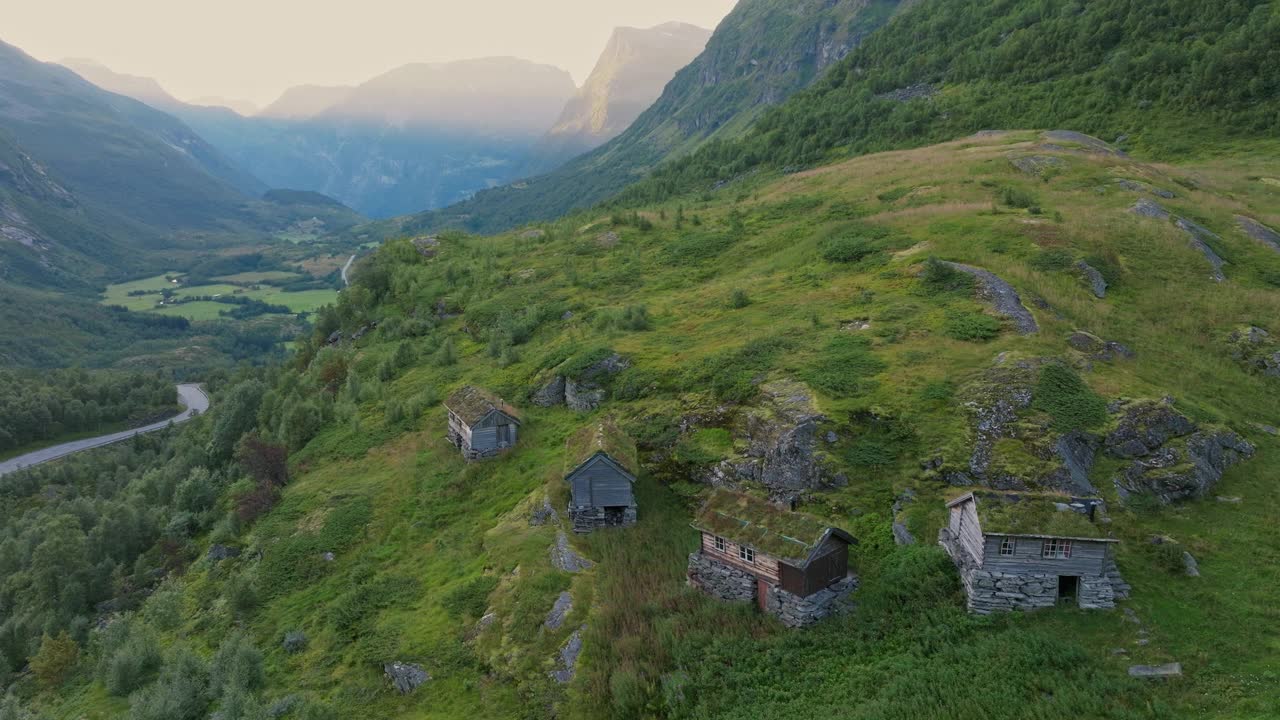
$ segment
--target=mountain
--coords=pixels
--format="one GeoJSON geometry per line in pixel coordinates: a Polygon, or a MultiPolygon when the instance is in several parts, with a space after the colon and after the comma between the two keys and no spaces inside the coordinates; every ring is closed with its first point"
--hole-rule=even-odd
{"type": "Polygon", "coordinates": [[[303,120],[312,118],[346,98],[353,91],[352,87],[336,86],[303,85],[287,89],[279,98],[258,112],[257,117],[284,120],[303,120]]]}
{"type": "Polygon", "coordinates": [[[658,98],[669,81],[705,48],[712,31],[688,24],[673,22],[646,29],[625,27],[615,29],[590,76],[565,107],[555,124],[539,144],[532,166],[537,173],[551,170],[573,157],[595,148],[623,132],[658,98]]]}
{"type": "Polygon", "coordinates": [[[444,63],[423,63],[406,65],[364,82],[312,117],[317,121],[333,124],[368,124],[400,130],[425,129],[434,132],[457,132],[539,136],[548,130],[575,89],[571,76],[564,70],[515,58],[495,57],[444,63]]]}
{"type": "Polygon", "coordinates": [[[231,110],[242,116],[253,116],[259,112],[259,108],[253,103],[249,101],[215,96],[204,96],[191,100],[188,104],[197,106],[226,108],[231,110]]]}
{"type": "Polygon", "coordinates": [[[181,101],[174,97],[153,78],[119,73],[91,59],[69,58],[58,63],[72,70],[90,83],[110,92],[132,98],[157,109],[164,110],[181,105],[181,101]]]}
{"type": "Polygon", "coordinates": [[[407,221],[408,228],[425,229],[455,226],[477,231],[490,231],[558,215],[608,198],[639,179],[660,162],[686,153],[712,139],[740,134],[766,109],[813,82],[826,69],[856,47],[871,32],[885,23],[904,3],[893,0],[742,0],[716,29],[703,52],[668,84],[659,99],[616,139],[548,174],[478,193],[475,197],[445,210],[421,214],[407,221]]]}

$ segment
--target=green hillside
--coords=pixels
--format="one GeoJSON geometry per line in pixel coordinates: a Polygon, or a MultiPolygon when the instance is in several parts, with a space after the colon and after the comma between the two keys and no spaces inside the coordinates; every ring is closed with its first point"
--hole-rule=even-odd
{"type": "Polygon", "coordinates": [[[782,2],[775,0],[742,0],[720,24],[701,55],[676,75],[658,100],[619,137],[545,175],[477,193],[474,198],[450,207],[408,218],[407,227],[411,232],[457,226],[474,232],[494,232],[532,221],[547,220],[606,199],[638,180],[663,160],[683,155],[713,137],[732,137],[742,133],[761,112],[808,85],[894,14],[901,0],[810,0],[782,2]]]}
{"type": "MultiPolygon", "coordinates": [[[[407,241],[391,242],[357,267],[355,282],[286,369],[216,378],[214,410],[167,444],[109,458],[123,469],[109,480],[86,467],[1,480],[2,654],[13,669],[34,653],[33,673],[17,676],[12,703],[49,718],[351,717],[792,718],[1266,718],[1280,713],[1273,588],[1280,580],[1274,538],[1280,383],[1267,368],[1280,314],[1280,255],[1236,216],[1280,227],[1280,168],[1275,141],[1241,144],[1228,154],[1160,165],[1131,158],[1085,135],[996,131],[915,150],[876,154],[777,179],[751,178],[705,197],[646,206],[634,214],[585,214],[495,238],[445,234],[431,258],[407,241]],[[688,523],[715,469],[752,463],[762,443],[817,415],[812,444],[795,446],[815,471],[799,505],[859,538],[850,559],[861,579],[854,610],[804,631],[790,630],[749,608],[715,602],[685,585],[685,557],[698,543],[688,523]],[[971,485],[1060,487],[1062,466],[1046,448],[1074,431],[1096,439],[1098,452],[1082,479],[1102,496],[1132,597],[1113,612],[1064,608],[983,618],[966,614],[954,567],[933,541],[945,520],[943,502],[971,485]],[[544,501],[563,516],[565,438],[608,414],[640,444],[639,525],[565,541],[591,566],[570,572],[544,501]],[[1179,465],[1149,487],[1105,441],[1146,407],[1220,437],[1238,433],[1254,454],[1216,476],[1179,465]],[[495,461],[467,464],[446,440],[441,397],[472,382],[521,407],[520,447],[495,461]],[[602,388],[603,406],[587,414],[528,401],[555,374],[602,388]],[[989,270],[1019,294],[1013,305],[993,305],[971,277],[948,263],[989,270]],[[393,661],[419,665],[431,677],[409,695],[395,692],[383,671],[393,661]],[[1197,497],[1164,504],[1153,492],[1183,472],[1207,481],[1197,497]],[[83,538],[111,527],[131,527],[131,541],[102,558],[83,538]],[[1166,682],[1128,678],[1129,665],[1181,662],[1184,675],[1166,682]],[[1028,393],[994,438],[982,421],[993,404],[1028,393]],[[1129,210],[1157,205],[1211,233],[1207,236],[1129,210]],[[557,682],[564,647],[582,645],[570,682],[557,682]],[[51,484],[96,501],[88,506],[39,489],[51,484]],[[919,542],[896,547],[890,527],[896,520],[919,542]],[[614,352],[630,365],[613,376],[598,370],[614,352]],[[1182,551],[1198,559],[1200,577],[1185,575],[1182,551]],[[1206,249],[1226,263],[1217,282],[1206,249]]],[[[1168,452],[1187,453],[1186,437],[1166,440],[1168,452]]]]}

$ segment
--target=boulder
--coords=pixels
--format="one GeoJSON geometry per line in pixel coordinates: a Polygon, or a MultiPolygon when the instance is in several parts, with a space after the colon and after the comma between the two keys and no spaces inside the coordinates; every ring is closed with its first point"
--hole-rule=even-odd
{"type": "Polygon", "coordinates": [[[1078,260],[1075,266],[1080,271],[1081,275],[1088,284],[1091,290],[1097,298],[1105,298],[1108,287],[1107,283],[1101,272],[1091,266],[1083,260],[1078,260]]]}
{"type": "Polygon", "coordinates": [[[1129,677],[1140,678],[1164,678],[1182,676],[1182,667],[1180,663],[1170,663],[1162,665],[1136,665],[1129,667],[1128,671],[1129,677]]]}
{"type": "Polygon", "coordinates": [[[608,385],[613,376],[630,367],[630,361],[618,353],[614,353],[577,372],[572,378],[556,371],[531,394],[531,402],[544,408],[562,404],[578,412],[589,412],[598,408],[606,398],[608,385]]]}
{"type": "Polygon", "coordinates": [[[309,642],[308,638],[304,632],[300,630],[294,630],[286,633],[281,644],[286,653],[291,654],[296,654],[305,650],[309,642]]]}
{"type": "Polygon", "coordinates": [[[557,524],[559,521],[559,517],[556,511],[551,505],[548,499],[544,496],[541,503],[534,508],[530,515],[529,522],[530,526],[541,526],[549,524],[557,524]]]}
{"type": "Polygon", "coordinates": [[[1105,437],[1104,446],[1109,454],[1122,458],[1136,458],[1145,456],[1161,447],[1171,439],[1189,435],[1197,429],[1195,423],[1179,413],[1169,403],[1145,401],[1133,404],[1129,407],[1115,429],[1105,437]]]}
{"type": "Polygon", "coordinates": [[[413,239],[411,242],[417,252],[424,258],[430,259],[435,257],[439,251],[440,242],[438,238],[434,236],[421,236],[413,239]]]}
{"type": "Polygon", "coordinates": [[[216,564],[221,561],[239,557],[242,551],[238,548],[215,543],[210,546],[206,555],[207,559],[216,564]]]}
{"type": "Polygon", "coordinates": [[[1280,253],[1280,234],[1252,218],[1238,215],[1234,217],[1242,231],[1252,239],[1257,241],[1280,253]]]}
{"type": "Polygon", "coordinates": [[[550,550],[551,560],[554,567],[567,572],[576,573],[592,567],[594,563],[587,559],[580,556],[573,550],[565,533],[562,529],[557,534],[557,538],[550,550]]]}
{"type": "Polygon", "coordinates": [[[1054,169],[1067,165],[1063,159],[1047,155],[1028,155],[1009,159],[1013,167],[1026,174],[1038,177],[1042,177],[1054,169]]]}
{"type": "Polygon", "coordinates": [[[384,674],[391,682],[396,691],[402,694],[409,694],[432,677],[419,665],[396,661],[384,664],[384,674]]]}
{"type": "Polygon", "coordinates": [[[1126,346],[1116,342],[1106,341],[1090,333],[1078,330],[1072,332],[1067,339],[1067,344],[1073,349],[1079,352],[1091,360],[1108,362],[1118,359],[1132,359],[1135,354],[1126,346]]]}
{"type": "Polygon", "coordinates": [[[1170,213],[1157,203],[1144,198],[1137,201],[1134,205],[1130,207],[1129,212],[1143,217],[1147,217],[1166,221],[1171,217],[1170,213]]]}
{"type": "Polygon", "coordinates": [[[1152,496],[1165,505],[1206,496],[1229,468],[1253,456],[1255,448],[1235,433],[1227,430],[1204,430],[1162,446],[1134,460],[1114,481],[1122,498],[1138,495],[1152,496]]]}
{"type": "Polygon", "coordinates": [[[1186,575],[1193,577],[1199,577],[1200,573],[1198,569],[1198,563],[1194,557],[1188,552],[1184,551],[1182,555],[1186,575]]]}
{"type": "Polygon", "coordinates": [[[1024,306],[1018,293],[1010,284],[987,270],[958,263],[943,261],[944,265],[973,276],[977,281],[977,294],[979,299],[989,304],[996,313],[1011,320],[1019,333],[1025,335],[1036,333],[1039,328],[1031,312],[1024,306]]]}
{"type": "Polygon", "coordinates": [[[914,545],[917,541],[904,524],[896,522],[892,524],[892,533],[896,544],[900,546],[914,545]]]}
{"type": "Polygon", "coordinates": [[[569,592],[564,591],[560,593],[548,614],[544,622],[544,626],[548,629],[553,630],[559,629],[562,625],[567,615],[571,612],[573,607],[572,598],[569,592]]]}

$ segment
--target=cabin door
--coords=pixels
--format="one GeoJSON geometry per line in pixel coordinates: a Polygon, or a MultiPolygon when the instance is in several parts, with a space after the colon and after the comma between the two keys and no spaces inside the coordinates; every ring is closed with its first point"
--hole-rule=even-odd
{"type": "Polygon", "coordinates": [[[757,602],[761,611],[768,611],[768,592],[771,586],[763,579],[757,579],[757,602]]]}
{"type": "Polygon", "coordinates": [[[1079,577],[1075,576],[1059,576],[1058,581],[1058,602],[1076,602],[1077,600],[1079,585],[1079,577]]]}

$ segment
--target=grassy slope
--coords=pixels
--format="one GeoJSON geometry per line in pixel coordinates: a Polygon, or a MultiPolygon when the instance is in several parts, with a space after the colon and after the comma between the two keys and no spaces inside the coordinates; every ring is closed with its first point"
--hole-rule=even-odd
{"type": "MultiPolygon", "coordinates": [[[[861,611],[808,632],[791,633],[743,608],[726,608],[682,587],[684,555],[692,545],[684,483],[644,473],[639,528],[574,541],[598,566],[576,577],[552,569],[547,552],[555,531],[527,524],[528,508],[546,493],[562,508],[558,477],[563,439],[585,420],[567,411],[530,409],[518,451],[498,461],[465,467],[443,440],[444,418],[432,410],[419,421],[388,428],[381,400],[362,404],[358,419],[329,428],[294,458],[298,471],[282,505],[254,528],[248,540],[265,558],[196,566],[184,580],[191,620],[180,634],[212,644],[236,623],[220,595],[230,576],[254,577],[266,602],[246,623],[268,656],[271,693],[304,692],[328,698],[344,717],[541,717],[553,705],[569,717],[894,717],[1005,718],[1274,717],[1280,710],[1274,689],[1280,648],[1272,590],[1280,580],[1273,526],[1280,504],[1271,479],[1280,442],[1253,430],[1250,422],[1280,424],[1277,383],[1248,374],[1231,360],[1222,337],[1242,322],[1266,325],[1280,315],[1280,292],[1259,278],[1280,259],[1236,230],[1230,215],[1240,211],[1280,226],[1280,189],[1259,179],[1280,177],[1274,146],[1241,147],[1236,155],[1182,168],[1055,150],[1068,166],[1046,183],[1012,170],[1005,153],[1029,147],[1036,134],[1019,133],[862,158],[803,174],[731,188],[685,213],[702,223],[674,229],[675,205],[648,210],[656,230],[617,229],[622,242],[610,250],[595,243],[607,219],[575,217],[550,226],[543,240],[507,236],[449,241],[440,260],[401,268],[391,316],[429,302],[447,267],[471,273],[483,299],[565,304],[576,318],[543,326],[519,351],[522,360],[502,369],[450,321],[460,363],[442,368],[424,360],[384,387],[385,399],[435,394],[466,379],[518,397],[547,356],[604,342],[665,379],[664,392],[611,407],[634,432],[669,427],[683,414],[715,407],[704,386],[683,386],[682,374],[752,339],[784,337],[790,348],[769,361],[769,375],[794,378],[819,362],[842,320],[869,318],[872,352],[885,366],[859,394],[818,398],[834,427],[848,438],[847,412],[871,408],[909,424],[919,439],[897,461],[879,469],[849,468],[850,486],[825,496],[821,504],[863,540],[854,559],[864,579],[861,611]],[[1077,327],[1132,347],[1136,361],[1095,365],[1085,380],[1104,397],[1177,397],[1180,408],[1243,432],[1260,447],[1256,459],[1232,470],[1214,492],[1244,497],[1241,505],[1204,501],[1161,511],[1113,509],[1121,569],[1133,584],[1138,627],[1120,614],[1060,610],[990,619],[972,619],[961,613],[953,575],[934,553],[894,550],[888,537],[888,506],[897,491],[912,486],[921,497],[908,513],[912,532],[927,542],[941,525],[943,485],[919,479],[919,460],[963,445],[966,416],[956,400],[922,400],[925,388],[970,379],[1003,351],[1027,356],[1064,355],[1066,334],[1077,327]],[[1025,338],[1008,332],[985,344],[950,340],[941,333],[948,312],[979,310],[969,298],[925,296],[913,274],[926,254],[987,267],[1054,310],[1034,310],[1042,332],[1025,338]],[[1215,285],[1182,234],[1123,212],[1138,197],[1109,183],[1122,174],[1179,192],[1166,206],[1220,233],[1229,281],[1215,285]],[[1032,270],[1027,261],[1053,247],[1110,256],[1124,271],[1105,301],[1098,301],[1072,274],[1032,270]],[[821,260],[820,241],[848,228],[850,215],[891,229],[888,250],[851,267],[821,260]],[[586,642],[577,680],[563,693],[545,679],[557,647],[583,622],[586,642]],[[407,699],[387,691],[377,664],[392,657],[422,662],[435,679],[407,699]],[[1203,576],[1194,580],[1158,567],[1148,537],[1173,535],[1199,558],[1203,576]],[[642,333],[592,329],[591,319],[606,307],[647,305],[654,327],[642,333]],[[1182,680],[1147,686],[1123,677],[1130,663],[1176,661],[1187,670],[1182,680]],[[1004,186],[1035,194],[1044,216],[997,206],[994,198],[1004,186]],[[543,630],[542,618],[563,589],[572,591],[575,610],[559,631],[543,630]],[[306,653],[288,657],[278,646],[283,633],[297,627],[313,639],[306,653]],[[475,620],[490,609],[495,623],[468,643],[475,620]],[[731,310],[732,290],[745,288],[751,304],[731,310]],[[725,235],[736,209],[742,230],[725,235]],[[317,559],[322,550],[338,554],[332,565],[317,559]]],[[[89,688],[50,705],[55,717],[109,717],[98,690],[89,688]]],[[[374,335],[349,358],[366,378],[397,346],[374,335]]],[[[1110,464],[1103,462],[1092,479],[1111,498],[1110,464]]]]}

